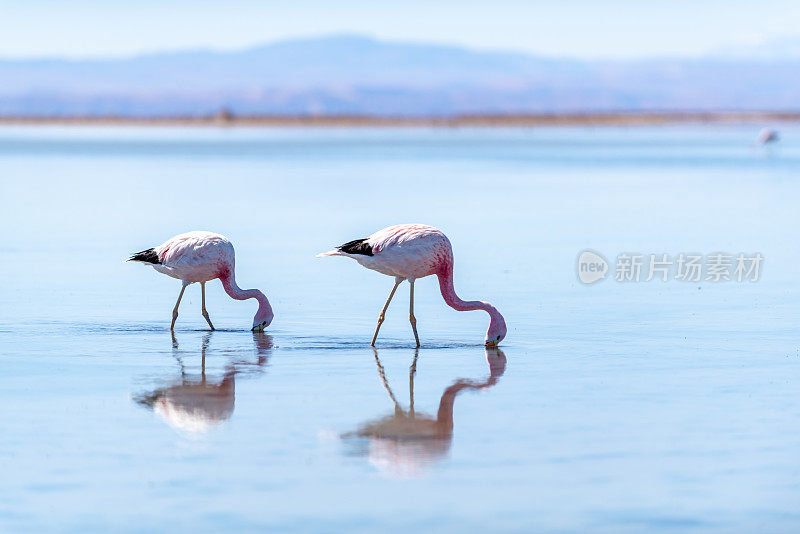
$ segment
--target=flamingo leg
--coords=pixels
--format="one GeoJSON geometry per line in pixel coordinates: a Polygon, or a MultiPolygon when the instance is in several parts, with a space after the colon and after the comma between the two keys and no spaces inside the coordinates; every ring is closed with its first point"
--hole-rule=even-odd
{"type": "Polygon", "coordinates": [[[417,321],[414,315],[414,280],[409,280],[410,286],[410,305],[409,318],[415,338],[417,347],[420,347],[420,343],[416,326],[417,321]]]}
{"type": "Polygon", "coordinates": [[[371,344],[374,348],[380,328],[385,318],[385,313],[399,285],[404,279],[397,277],[394,286],[391,291],[388,298],[379,315],[379,316],[376,328],[371,344]]]}
{"type": "Polygon", "coordinates": [[[211,330],[215,330],[215,329],[211,321],[205,305],[205,282],[201,282],[202,302],[202,315],[206,320],[211,330]]]}
{"type": "Polygon", "coordinates": [[[174,327],[178,316],[178,311],[181,300],[185,290],[188,284],[183,284],[178,298],[175,306],[173,310],[172,319],[170,330],[174,332],[174,327]]]}

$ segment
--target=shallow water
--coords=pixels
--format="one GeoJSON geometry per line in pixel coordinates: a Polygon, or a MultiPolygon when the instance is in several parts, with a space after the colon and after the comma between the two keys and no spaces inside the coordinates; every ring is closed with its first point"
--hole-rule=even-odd
{"type": "Polygon", "coordinates": [[[748,146],[759,127],[697,127],[648,129],[385,130],[69,128],[0,128],[0,276],[0,401],[6,408],[0,422],[0,531],[131,531],[273,529],[282,531],[475,530],[562,532],[608,531],[796,532],[800,526],[800,422],[797,290],[800,129],[783,127],[780,145],[765,151],[748,146]],[[378,351],[368,347],[375,321],[393,281],[343,258],[315,258],[314,254],[396,222],[427,222],[447,232],[456,252],[456,288],[462,297],[488,299],[504,313],[510,331],[499,352],[484,350],[485,313],[458,313],[443,305],[435,279],[418,280],[414,301],[423,348],[415,352],[407,318],[408,288],[402,285],[382,327],[378,351]],[[208,308],[218,332],[205,332],[198,286],[187,289],[174,339],[167,328],[180,283],[123,259],[188,229],[207,229],[226,234],[236,246],[238,283],[266,291],[277,315],[265,336],[247,332],[257,305],[230,300],[216,281],[208,286],[208,308]],[[762,276],[757,283],[614,282],[585,286],[576,279],[576,256],[588,247],[613,260],[620,253],[762,253],[762,276]]]}

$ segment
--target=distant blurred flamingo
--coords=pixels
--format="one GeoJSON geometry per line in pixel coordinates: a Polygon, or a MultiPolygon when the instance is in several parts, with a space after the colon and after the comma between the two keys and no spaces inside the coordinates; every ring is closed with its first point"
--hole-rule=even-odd
{"type": "Polygon", "coordinates": [[[775,130],[771,128],[765,127],[759,133],[755,141],[758,146],[764,146],[770,143],[777,142],[780,138],[779,133],[775,130]]]}
{"type": "Polygon", "coordinates": [[[214,328],[205,306],[205,282],[219,278],[227,294],[233,299],[240,300],[254,298],[260,303],[252,324],[252,331],[262,331],[272,322],[274,315],[267,297],[257,289],[241,290],[235,282],[235,255],[233,246],[227,238],[215,233],[203,231],[194,231],[175,236],[159,246],[136,253],[127,261],[135,261],[152,265],[155,270],[181,280],[183,284],[172,315],[171,330],[173,330],[178,316],[178,309],[185,289],[189,284],[197,282],[201,283],[202,299],[202,313],[210,328],[214,328]]]}
{"type": "Polygon", "coordinates": [[[453,254],[449,239],[439,230],[430,226],[419,224],[402,224],[388,227],[373,234],[367,238],[351,241],[333,250],[318,255],[318,257],[337,255],[344,256],[354,259],[364,267],[395,278],[395,284],[379,315],[378,321],[371,345],[374,346],[387,309],[399,284],[405,280],[410,282],[410,305],[409,318],[418,348],[420,345],[414,313],[414,283],[416,279],[435,274],[438,278],[442,295],[447,304],[458,311],[483,310],[490,315],[490,323],[485,338],[485,345],[496,346],[506,336],[507,328],[503,317],[497,309],[486,301],[463,301],[456,294],[453,283],[453,254]]]}

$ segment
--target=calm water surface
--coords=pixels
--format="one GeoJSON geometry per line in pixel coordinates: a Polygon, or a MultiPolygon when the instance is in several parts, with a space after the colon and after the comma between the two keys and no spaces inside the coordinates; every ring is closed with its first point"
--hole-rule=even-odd
{"type": "Polygon", "coordinates": [[[782,127],[782,143],[768,152],[748,146],[760,126],[646,129],[386,130],[67,128],[0,128],[0,405],[0,531],[219,531],[223,530],[336,531],[477,530],[559,532],[797,532],[800,527],[800,341],[798,337],[800,128],[782,127]],[[511,330],[500,351],[486,351],[481,345],[488,318],[481,312],[457,313],[444,305],[433,278],[417,282],[416,313],[423,347],[416,352],[407,318],[408,288],[401,286],[381,331],[379,349],[368,347],[374,323],[393,281],[343,258],[315,259],[314,254],[397,222],[427,222],[447,232],[456,252],[456,287],[463,298],[489,300],[503,312],[511,330]],[[264,289],[277,314],[265,336],[248,332],[257,303],[229,300],[218,282],[209,283],[208,308],[218,332],[205,332],[198,286],[187,289],[174,338],[167,328],[180,283],[124,259],[190,228],[225,233],[236,246],[239,285],[264,289]],[[588,247],[613,260],[620,253],[761,253],[765,259],[758,283],[603,282],[585,287],[575,277],[576,256],[588,247]]]}

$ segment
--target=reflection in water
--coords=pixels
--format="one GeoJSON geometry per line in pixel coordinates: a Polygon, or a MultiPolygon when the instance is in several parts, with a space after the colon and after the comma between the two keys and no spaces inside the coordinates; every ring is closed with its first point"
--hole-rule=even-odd
{"type": "Polygon", "coordinates": [[[136,396],[134,400],[139,404],[150,408],[175,429],[197,434],[206,433],[231,417],[235,403],[235,376],[250,372],[260,373],[267,362],[272,348],[272,337],[260,332],[252,333],[256,354],[256,361],[229,359],[225,367],[221,378],[209,378],[206,373],[206,353],[213,332],[209,332],[203,337],[201,351],[201,367],[199,375],[190,373],[187,369],[180,354],[177,340],[173,334],[173,355],[180,367],[180,378],[171,385],[136,396]]]}
{"type": "Polygon", "coordinates": [[[443,392],[436,417],[417,412],[414,407],[414,384],[418,354],[416,350],[409,374],[409,387],[410,403],[408,411],[402,408],[390,386],[379,358],[377,349],[374,349],[376,362],[381,380],[395,406],[394,413],[365,423],[357,430],[343,435],[345,439],[366,439],[358,453],[365,456],[382,472],[391,476],[410,477],[419,475],[425,466],[443,458],[448,454],[453,438],[453,412],[456,395],[467,389],[478,390],[488,388],[496,384],[505,371],[506,358],[502,350],[485,348],[490,375],[483,380],[458,379],[443,392]]]}

